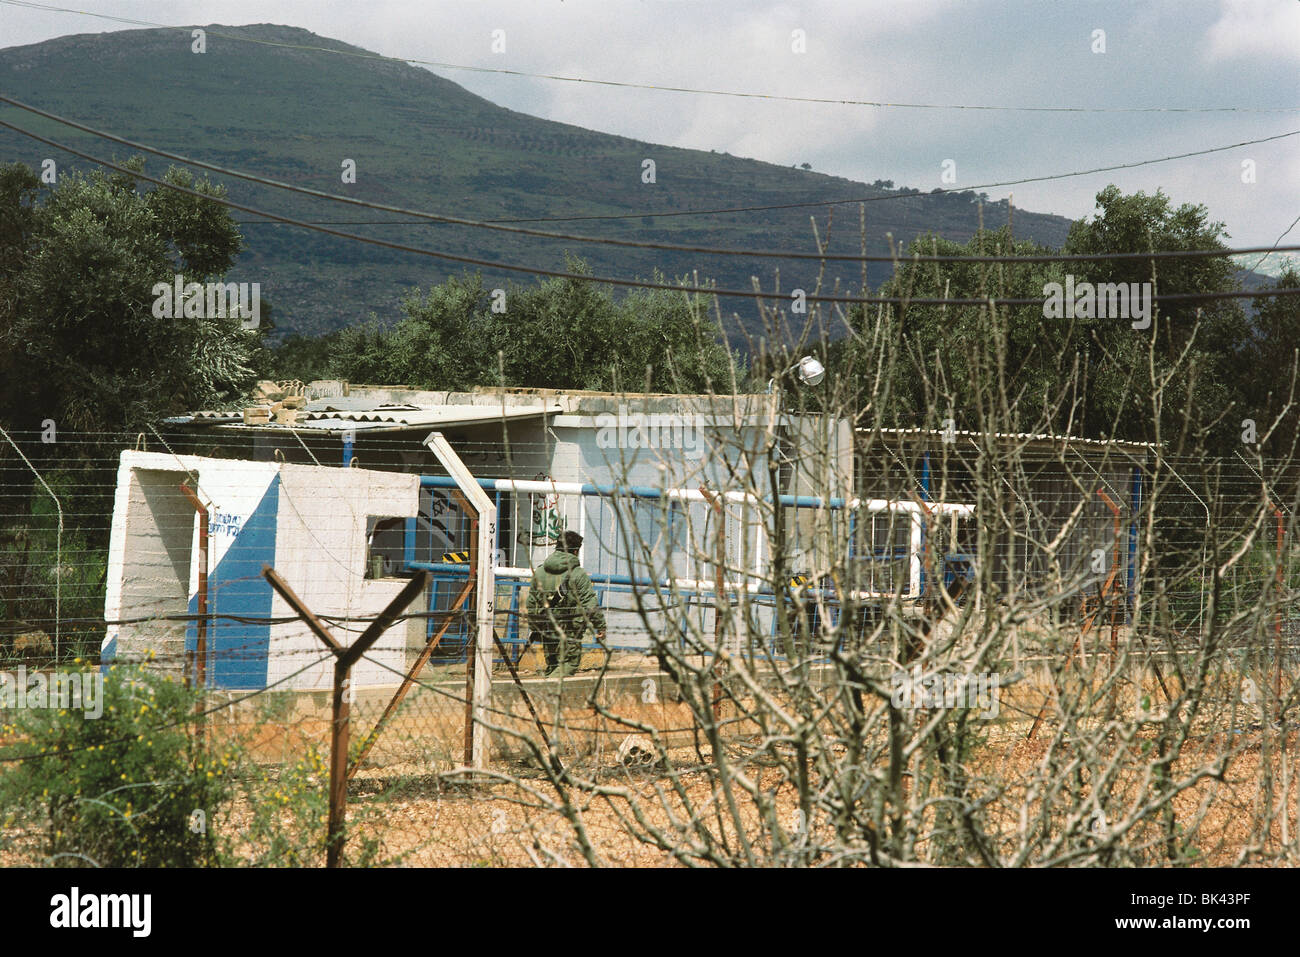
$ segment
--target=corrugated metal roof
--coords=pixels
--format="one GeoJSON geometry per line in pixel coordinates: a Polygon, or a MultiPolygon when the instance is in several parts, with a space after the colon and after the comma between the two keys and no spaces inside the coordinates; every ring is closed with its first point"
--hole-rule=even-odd
{"type": "Polygon", "coordinates": [[[176,417],[179,418],[189,418],[193,420],[222,419],[226,418],[235,419],[242,419],[242,408],[225,410],[202,410],[191,413],[188,417],[176,417]]]}
{"type": "Polygon", "coordinates": [[[303,417],[306,421],[334,420],[343,423],[380,423],[410,426],[443,425],[458,425],[506,419],[528,418],[559,412],[560,406],[556,404],[543,407],[526,407],[502,408],[490,406],[447,406],[435,408],[424,408],[408,405],[384,405],[365,410],[351,410],[333,409],[309,412],[303,417]]]}
{"type": "Polygon", "coordinates": [[[349,432],[398,431],[409,428],[442,428],[478,424],[489,424],[495,421],[534,418],[559,412],[560,404],[532,407],[513,407],[452,405],[433,408],[423,408],[411,405],[384,405],[352,409],[335,407],[330,400],[319,403],[323,408],[306,411],[292,424],[272,422],[254,425],[244,425],[241,412],[225,423],[215,414],[203,415],[194,413],[193,422],[206,420],[225,430],[283,431],[312,430],[327,432],[349,432]]]}

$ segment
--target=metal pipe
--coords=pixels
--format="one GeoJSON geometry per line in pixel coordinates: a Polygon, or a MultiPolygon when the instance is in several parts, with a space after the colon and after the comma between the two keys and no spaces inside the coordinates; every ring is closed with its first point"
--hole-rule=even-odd
{"type": "MultiPolygon", "coordinates": [[[[198,571],[196,610],[195,682],[200,689],[206,689],[207,627],[209,512],[189,485],[183,482],[179,487],[199,516],[198,571]]],[[[203,725],[200,721],[199,732],[202,738],[203,725]]]]}
{"type": "MultiPolygon", "coordinates": [[[[614,586],[637,586],[651,588],[678,588],[683,590],[712,591],[716,586],[714,581],[677,578],[660,580],[634,576],[607,574],[594,574],[589,576],[594,584],[614,586]]],[[[412,562],[406,567],[419,570],[464,575],[470,566],[463,564],[424,562],[412,562]]],[[[755,595],[775,595],[775,590],[754,582],[729,581],[723,584],[727,591],[743,591],[755,595]]],[[[494,572],[497,578],[529,579],[533,573],[531,569],[497,567],[494,572]]],[[[855,599],[888,598],[897,594],[892,590],[865,590],[861,591],[845,591],[844,595],[852,595],[855,599]]],[[[811,595],[825,594],[834,595],[834,590],[815,587],[810,585],[804,589],[811,595]]]]}
{"type": "MultiPolygon", "coordinates": [[[[657,499],[663,498],[704,502],[709,501],[699,489],[680,488],[662,489],[646,486],[626,486],[532,480],[494,479],[476,479],[484,490],[542,493],[577,494],[602,497],[625,496],[634,498],[657,499]]],[[[864,510],[870,512],[899,511],[917,513],[922,509],[916,502],[883,500],[782,494],[776,497],[776,504],[788,507],[864,510]]],[[[736,491],[719,491],[709,493],[729,501],[771,504],[774,499],[736,491]]],[[[929,503],[929,511],[969,516],[974,514],[974,505],[947,503],[929,503]]],[[[453,477],[421,475],[420,480],[421,487],[452,488],[457,484],[453,477]]]]}

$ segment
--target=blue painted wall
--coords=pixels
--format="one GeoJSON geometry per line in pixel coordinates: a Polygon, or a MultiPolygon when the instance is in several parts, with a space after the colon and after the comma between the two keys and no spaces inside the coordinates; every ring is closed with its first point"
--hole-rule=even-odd
{"type": "MultiPolygon", "coordinates": [[[[273,591],[261,574],[263,564],[275,564],[276,533],[280,476],[272,478],[264,495],[209,576],[209,612],[268,619],[271,614],[273,591]]],[[[270,624],[239,622],[224,618],[211,618],[208,625],[207,644],[210,651],[206,683],[210,687],[236,689],[263,688],[267,683],[270,624]]],[[[191,621],[186,630],[186,651],[194,652],[197,642],[197,624],[191,621]]],[[[197,595],[189,601],[190,614],[197,614],[197,595]]]]}

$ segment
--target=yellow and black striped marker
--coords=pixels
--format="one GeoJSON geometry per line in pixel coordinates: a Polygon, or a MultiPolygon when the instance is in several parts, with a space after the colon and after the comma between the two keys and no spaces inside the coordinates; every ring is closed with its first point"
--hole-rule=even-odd
{"type": "Polygon", "coordinates": [[[444,553],[442,559],[442,563],[453,564],[468,564],[470,555],[468,551],[452,552],[444,553]]]}

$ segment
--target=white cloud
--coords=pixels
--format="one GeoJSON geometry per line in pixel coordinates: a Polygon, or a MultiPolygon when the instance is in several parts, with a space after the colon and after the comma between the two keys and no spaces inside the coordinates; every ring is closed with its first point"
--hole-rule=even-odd
{"type": "MultiPolygon", "coordinates": [[[[385,54],[476,66],[675,86],[884,101],[1102,107],[1139,106],[1288,106],[1300,104],[1300,4],[1292,0],[1223,0],[1215,4],[1168,0],[1128,6],[1109,0],[819,0],[480,0],[398,0],[290,2],[283,0],[83,0],[97,12],[172,23],[285,23],[385,54]],[[507,30],[507,54],[491,53],[491,29],[507,30]],[[1108,53],[1091,53],[1091,31],[1107,30],[1108,53]],[[808,53],[792,53],[789,33],[806,30],[808,53]]],[[[958,161],[958,188],[1173,154],[1285,132],[1300,123],[1300,114],[1069,114],[883,109],[669,93],[434,68],[436,72],[503,107],[657,144],[731,153],[785,165],[809,162],[815,170],[869,182],[881,178],[925,190],[938,186],[942,159],[958,161]]],[[[1163,185],[1176,202],[1204,202],[1242,243],[1269,244],[1295,215],[1294,200],[1300,193],[1300,142],[1285,140],[1257,147],[1099,175],[986,190],[996,199],[1014,191],[1017,207],[1072,216],[1089,214],[1094,193],[1112,181],[1128,192],[1163,185]],[[1237,170],[1247,156],[1260,164],[1257,184],[1241,185],[1237,170]]],[[[118,25],[90,17],[5,7],[5,43],[31,43],[63,34],[117,29],[118,25]]]]}
{"type": "Polygon", "coordinates": [[[1300,61],[1300,4],[1292,0],[1221,0],[1219,18],[1206,33],[1207,55],[1210,61],[1260,57],[1273,57],[1300,61]]]}

